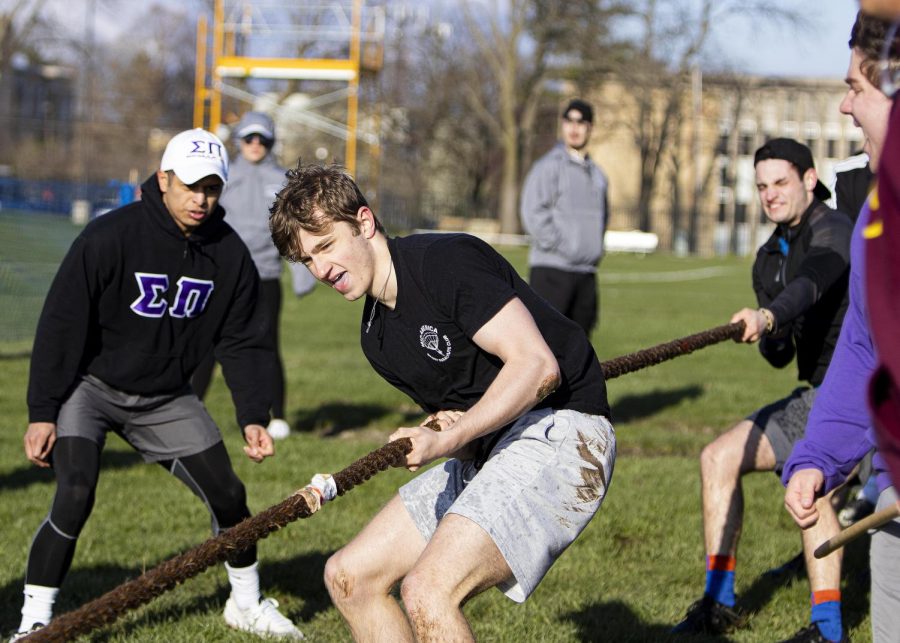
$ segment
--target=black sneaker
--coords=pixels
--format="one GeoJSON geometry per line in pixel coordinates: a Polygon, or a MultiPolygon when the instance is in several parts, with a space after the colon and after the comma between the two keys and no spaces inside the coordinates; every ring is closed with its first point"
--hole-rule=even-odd
{"type": "Polygon", "coordinates": [[[849,643],[850,640],[846,632],[842,630],[841,637],[838,642],[834,642],[830,639],[826,639],[822,634],[817,625],[813,623],[797,632],[794,636],[781,643],[849,643]]]}
{"type": "Polygon", "coordinates": [[[673,628],[671,633],[690,633],[725,634],[744,625],[747,616],[736,609],[718,602],[705,594],[702,599],[695,602],[688,610],[684,619],[673,628]]]}

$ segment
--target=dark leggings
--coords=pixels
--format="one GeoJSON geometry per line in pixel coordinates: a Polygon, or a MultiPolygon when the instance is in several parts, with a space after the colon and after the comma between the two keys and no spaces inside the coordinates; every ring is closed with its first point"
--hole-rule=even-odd
{"type": "MultiPolygon", "coordinates": [[[[274,379],[272,416],[276,418],[285,418],[285,378],[283,362],[281,358],[279,340],[279,323],[282,298],[281,285],[278,279],[273,280],[262,280],[259,293],[257,314],[265,316],[266,331],[272,338],[277,359],[274,379]]],[[[191,382],[195,393],[202,400],[205,396],[211,381],[215,362],[214,354],[211,350],[198,365],[193,374],[191,382]]]]}
{"type": "MultiPolygon", "coordinates": [[[[87,438],[67,437],[57,440],[52,452],[52,464],[57,483],[56,491],[50,513],[37,530],[32,543],[27,565],[26,583],[50,587],[60,587],[71,565],[78,537],[93,508],[100,467],[100,446],[87,438]]],[[[220,442],[201,453],[159,463],[184,483],[204,502],[211,514],[214,534],[233,526],[250,516],[244,486],[234,472],[224,444],[220,442]]],[[[227,561],[234,567],[246,567],[256,562],[256,546],[231,556],[227,561]]]]}

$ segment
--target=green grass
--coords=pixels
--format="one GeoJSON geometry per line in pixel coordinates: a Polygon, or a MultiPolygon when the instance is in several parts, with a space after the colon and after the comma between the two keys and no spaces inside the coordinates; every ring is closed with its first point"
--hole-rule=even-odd
{"type": "Polygon", "coordinates": [[[82,228],[71,223],[68,217],[43,213],[0,210],[0,344],[0,356],[21,352],[26,349],[39,315],[43,299],[59,263],[72,241],[82,228]]]}
{"type": "MultiPolygon", "coordinates": [[[[794,366],[779,372],[768,367],[755,348],[727,342],[608,383],[619,443],[619,458],[607,501],[592,523],[552,569],[534,595],[521,606],[490,590],[465,607],[479,638],[486,641],[659,641],[702,591],[704,572],[697,455],[704,444],[755,408],[789,392],[795,384],[794,366]]],[[[382,444],[393,429],[422,417],[410,401],[379,379],[366,364],[358,345],[359,304],[349,304],[320,285],[309,297],[295,300],[286,285],[282,340],[288,376],[288,407],[295,434],[279,444],[277,457],[257,466],[243,455],[228,392],[218,374],[207,400],[212,414],[221,427],[238,472],[247,486],[253,511],[278,503],[318,471],[335,471],[382,444]]],[[[69,611],[208,537],[208,514],[189,492],[158,467],[144,464],[114,435],[106,449],[94,513],[86,527],[57,607],[69,611]]],[[[602,360],[726,323],[737,308],[753,304],[748,260],[613,256],[601,266],[601,324],[592,339],[602,360]],[[681,282],[663,281],[659,273],[710,270],[714,277],[681,282]]],[[[311,517],[270,536],[259,545],[264,592],[276,598],[312,641],[345,641],[350,638],[321,581],[326,556],[349,540],[412,474],[393,469],[379,475],[311,517]]],[[[799,533],[781,506],[782,488],[773,474],[758,474],[746,478],[746,520],[739,556],[737,589],[754,613],[750,628],[734,634],[735,641],[772,641],[788,637],[808,620],[808,586],[804,578],[792,582],[762,575],[799,552],[799,533]]],[[[0,631],[17,625],[25,560],[33,532],[48,510],[53,488],[51,475],[29,466],[22,453],[21,438],[27,419],[24,402],[28,359],[7,356],[0,371],[0,490],[0,515],[4,545],[0,550],[0,631]]],[[[228,590],[224,571],[215,567],[88,638],[95,641],[236,641],[248,638],[228,630],[220,616],[228,590]]],[[[849,547],[844,583],[845,619],[855,640],[869,639],[866,541],[849,547]]],[[[524,249],[503,250],[521,271],[525,262],[524,249]]]]}

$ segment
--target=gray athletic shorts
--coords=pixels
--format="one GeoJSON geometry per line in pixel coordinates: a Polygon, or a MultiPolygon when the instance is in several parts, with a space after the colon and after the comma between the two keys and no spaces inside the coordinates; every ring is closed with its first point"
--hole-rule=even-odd
{"type": "Polygon", "coordinates": [[[746,418],[763,431],[772,446],[776,460],[775,473],[780,476],[785,463],[791,452],[795,443],[804,436],[807,421],[816,393],[816,389],[808,387],[798,387],[788,396],[764,407],[746,418]]]}
{"type": "Polygon", "coordinates": [[[57,421],[57,437],[84,437],[104,447],[107,431],[115,431],[149,462],[179,458],[202,452],[222,440],[220,432],[204,406],[189,386],[179,393],[153,396],[144,396],[126,393],[113,388],[92,375],[85,375],[61,408],[57,421]]]}
{"type": "Polygon", "coordinates": [[[449,512],[464,516],[488,532],[512,571],[514,577],[498,587],[511,599],[521,603],[532,593],[553,563],[587,525],[599,508],[605,496],[612,476],[616,453],[615,431],[606,418],[567,410],[540,409],[523,415],[498,441],[481,470],[476,470],[472,462],[452,459],[430,469],[399,489],[400,496],[424,538],[430,539],[444,515],[449,512]]]}

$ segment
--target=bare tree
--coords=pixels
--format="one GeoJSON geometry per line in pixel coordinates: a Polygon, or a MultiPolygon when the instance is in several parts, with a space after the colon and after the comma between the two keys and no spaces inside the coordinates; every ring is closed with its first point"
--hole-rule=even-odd
{"type": "Polygon", "coordinates": [[[502,153],[502,167],[499,185],[499,215],[501,232],[519,232],[518,202],[523,166],[523,151],[529,151],[537,114],[546,89],[546,81],[566,76],[566,68],[579,63],[578,54],[586,44],[594,45],[606,43],[608,19],[622,11],[618,2],[590,1],[565,3],[542,0],[509,0],[504,3],[493,1],[489,7],[466,0],[461,4],[465,39],[474,45],[474,53],[462,88],[472,114],[483,123],[502,153]]]}
{"type": "Polygon", "coordinates": [[[674,135],[679,130],[686,115],[686,96],[690,87],[692,67],[701,63],[700,57],[715,30],[724,28],[735,20],[753,20],[761,25],[800,25],[805,23],[799,11],[770,0],[704,0],[688,3],[678,0],[635,0],[631,3],[639,34],[632,50],[634,57],[626,60],[616,73],[634,104],[629,126],[640,155],[639,195],[638,208],[640,229],[652,231],[651,206],[660,176],[664,159],[670,154],[674,135]]]}
{"type": "Polygon", "coordinates": [[[23,55],[25,60],[39,59],[40,55],[37,47],[38,35],[47,32],[50,28],[49,23],[45,16],[44,10],[47,0],[17,0],[11,2],[7,1],[0,5],[0,113],[6,120],[0,127],[0,158],[9,161],[11,156],[11,134],[16,128],[16,124],[9,121],[13,114],[13,68],[17,54],[23,55]]]}
{"type": "Polygon", "coordinates": [[[87,160],[76,178],[89,182],[101,182],[108,179],[126,180],[135,172],[141,175],[151,171],[162,150],[151,149],[151,132],[155,129],[174,131],[190,128],[192,121],[194,78],[194,27],[183,11],[156,5],[137,15],[132,22],[126,25],[118,39],[108,44],[98,43],[92,51],[94,75],[87,87],[91,94],[82,98],[92,106],[79,123],[78,137],[79,155],[87,160]]]}

